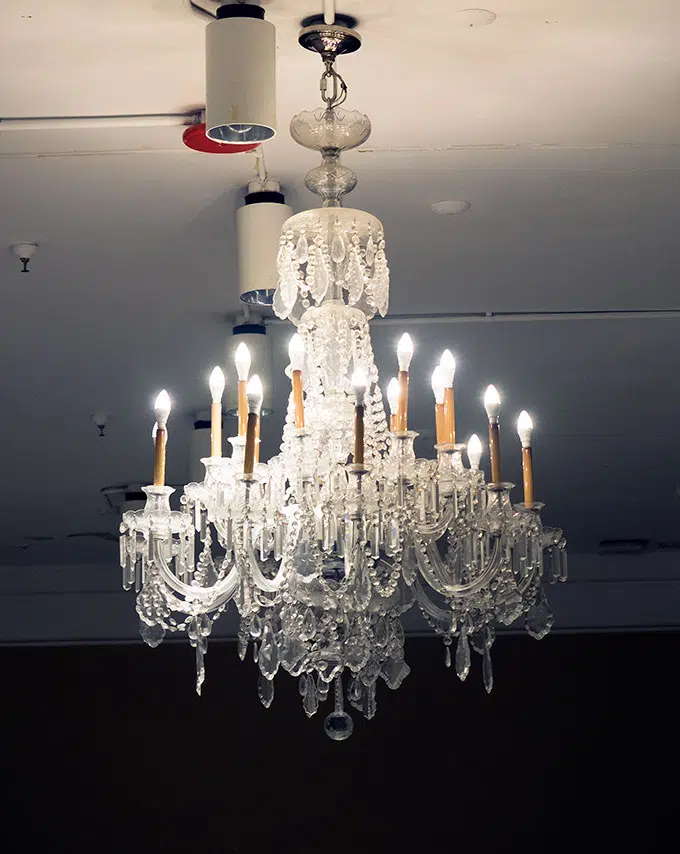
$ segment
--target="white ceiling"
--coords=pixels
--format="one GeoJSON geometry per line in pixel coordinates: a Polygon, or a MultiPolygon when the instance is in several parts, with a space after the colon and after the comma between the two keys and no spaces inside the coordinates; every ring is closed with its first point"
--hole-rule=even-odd
{"type": "MultiPolygon", "coordinates": [[[[398,315],[474,312],[679,310],[680,118],[678,111],[680,5],[674,0],[498,0],[491,5],[497,19],[488,27],[468,26],[475,18],[447,0],[348,2],[338,10],[358,16],[365,47],[340,62],[351,91],[348,105],[369,113],[375,130],[365,148],[346,157],[361,179],[350,203],[376,213],[385,223],[392,276],[391,312],[398,315]],[[473,207],[460,217],[435,217],[428,206],[438,199],[467,199],[473,207]]],[[[145,478],[149,462],[150,400],[160,386],[172,388],[177,404],[169,466],[174,480],[186,479],[190,412],[206,405],[203,378],[222,352],[227,316],[238,311],[233,214],[254,171],[253,155],[207,156],[183,149],[180,128],[1,132],[0,124],[0,352],[3,413],[0,564],[112,561],[111,545],[97,541],[65,541],[66,532],[116,526],[99,513],[98,490],[108,484],[145,478]],[[22,239],[40,243],[30,276],[23,275],[7,246],[22,239]],[[107,439],[99,440],[88,416],[97,409],[112,414],[107,439]],[[51,534],[59,540],[18,552],[24,535],[51,534]]],[[[406,324],[417,339],[422,393],[414,392],[413,412],[424,427],[431,419],[426,377],[439,350],[449,345],[460,359],[458,413],[465,431],[484,429],[478,394],[488,381],[497,381],[508,394],[508,416],[530,407],[539,420],[537,473],[554,522],[563,523],[579,550],[592,550],[603,537],[636,536],[678,540],[679,456],[677,438],[680,319],[545,321],[538,323],[406,324]]],[[[181,112],[204,102],[203,20],[182,0],[125,0],[101,6],[76,0],[4,0],[0,16],[0,117],[181,112]]],[[[317,105],[319,62],[296,45],[299,20],[321,8],[298,0],[270,0],[265,7],[278,32],[279,135],[266,148],[268,169],[281,180],[295,210],[315,203],[302,182],[316,156],[293,145],[286,130],[291,114],[317,105]]],[[[374,331],[379,367],[387,374],[399,324],[374,331]]],[[[288,330],[276,325],[270,332],[280,368],[288,330]]],[[[516,477],[515,443],[508,423],[505,454],[516,477]]],[[[273,389],[278,413],[286,388],[273,389]]],[[[276,416],[267,441],[275,448],[276,416]]]]}

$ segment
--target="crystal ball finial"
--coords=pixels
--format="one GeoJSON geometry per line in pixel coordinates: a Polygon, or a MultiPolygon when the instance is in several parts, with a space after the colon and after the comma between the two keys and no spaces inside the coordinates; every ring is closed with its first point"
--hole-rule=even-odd
{"type": "Polygon", "coordinates": [[[343,741],[350,737],[353,731],[353,721],[350,715],[343,711],[334,711],[327,716],[324,723],[324,730],[328,737],[336,741],[343,741]]]}

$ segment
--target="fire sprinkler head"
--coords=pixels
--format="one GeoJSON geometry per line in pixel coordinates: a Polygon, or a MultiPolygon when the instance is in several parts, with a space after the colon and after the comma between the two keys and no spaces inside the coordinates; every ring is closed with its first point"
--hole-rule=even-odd
{"type": "Polygon", "coordinates": [[[96,412],[91,415],[91,419],[99,431],[99,437],[104,437],[106,428],[108,421],[108,414],[100,412],[96,412]]]}
{"type": "Polygon", "coordinates": [[[28,242],[23,242],[12,245],[12,251],[22,264],[22,268],[21,272],[28,273],[28,264],[30,260],[35,253],[38,247],[38,243],[28,242]]]}

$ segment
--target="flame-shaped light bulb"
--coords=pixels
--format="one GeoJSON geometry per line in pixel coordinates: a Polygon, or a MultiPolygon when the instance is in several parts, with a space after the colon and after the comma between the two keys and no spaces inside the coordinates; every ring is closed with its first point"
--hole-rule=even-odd
{"type": "Polygon", "coordinates": [[[253,374],[253,375],[248,382],[246,390],[248,405],[248,412],[260,415],[263,398],[263,387],[260,379],[257,374],[253,374]]]}
{"type": "Polygon", "coordinates": [[[496,423],[498,420],[501,403],[500,395],[494,385],[489,385],[486,390],[484,397],[484,406],[490,423],[496,423]]]}
{"type": "Polygon", "coordinates": [[[388,384],[386,394],[391,414],[396,416],[398,410],[399,396],[399,383],[397,378],[393,377],[388,384]]]}
{"type": "Polygon", "coordinates": [[[249,349],[245,343],[241,342],[236,349],[234,359],[238,377],[238,380],[244,382],[248,380],[251,364],[251,355],[249,349]]]}
{"type": "Polygon", "coordinates": [[[450,388],[453,386],[456,367],[455,359],[449,349],[445,349],[440,358],[440,367],[442,372],[444,385],[445,387],[450,388]]]}
{"type": "Polygon", "coordinates": [[[444,403],[444,398],[446,385],[443,371],[440,365],[437,365],[433,371],[431,381],[432,388],[435,398],[436,404],[441,405],[444,403]]]}
{"type": "Polygon", "coordinates": [[[219,403],[221,402],[225,387],[225,377],[222,369],[217,365],[211,372],[209,380],[209,386],[213,403],[219,403]]]}
{"type": "Polygon", "coordinates": [[[400,372],[408,372],[413,353],[413,343],[411,337],[408,333],[404,333],[399,340],[397,347],[397,355],[400,372]]]}
{"type": "Polygon", "coordinates": [[[473,434],[468,441],[467,446],[467,452],[470,464],[472,470],[479,470],[480,463],[483,451],[481,441],[477,434],[473,434]]]}
{"type": "Polygon", "coordinates": [[[305,352],[305,345],[304,340],[300,334],[296,333],[290,339],[288,350],[291,369],[294,371],[302,371],[303,367],[305,352]]]}
{"type": "Polygon", "coordinates": [[[154,410],[157,424],[160,429],[165,429],[171,409],[171,403],[170,398],[166,390],[162,390],[157,397],[154,404],[154,410]]]}
{"type": "Polygon", "coordinates": [[[530,448],[531,446],[532,433],[534,425],[530,415],[526,410],[523,410],[518,417],[517,426],[517,431],[523,448],[530,448]]]}
{"type": "Polygon", "coordinates": [[[361,367],[354,370],[351,379],[351,385],[356,398],[356,404],[359,406],[363,405],[368,383],[365,371],[361,367]]]}

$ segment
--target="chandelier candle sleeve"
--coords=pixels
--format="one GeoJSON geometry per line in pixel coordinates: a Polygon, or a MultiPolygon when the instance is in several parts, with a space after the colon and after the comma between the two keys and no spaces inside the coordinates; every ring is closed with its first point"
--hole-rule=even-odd
{"type": "Polygon", "coordinates": [[[261,382],[258,375],[254,374],[247,383],[247,404],[248,408],[244,468],[244,475],[252,475],[254,467],[258,428],[263,397],[263,391],[261,382]]]}
{"type": "Polygon", "coordinates": [[[297,429],[303,429],[305,425],[304,414],[303,389],[302,373],[303,367],[305,350],[304,341],[297,332],[291,338],[289,345],[289,354],[292,376],[292,385],[295,410],[295,425],[297,429]]]}
{"type": "Polygon", "coordinates": [[[397,416],[397,432],[406,432],[408,428],[408,400],[409,368],[413,353],[413,344],[410,334],[406,333],[400,338],[397,349],[397,353],[399,368],[398,378],[399,386],[399,400],[397,416]]]}
{"type": "Polygon", "coordinates": [[[444,444],[449,441],[446,421],[445,416],[445,406],[444,402],[445,396],[445,389],[443,372],[440,366],[436,366],[433,372],[431,382],[432,388],[435,398],[436,445],[444,444]]]}
{"type": "Polygon", "coordinates": [[[245,343],[241,342],[238,346],[235,352],[235,362],[238,379],[238,436],[243,438],[246,434],[246,428],[248,415],[247,386],[251,364],[251,357],[249,349],[245,343]]]}
{"type": "Polygon", "coordinates": [[[165,486],[165,481],[166,444],[167,442],[167,422],[171,407],[170,399],[167,391],[162,390],[157,397],[154,406],[156,421],[154,440],[154,486],[165,486]]]}
{"type": "Polygon", "coordinates": [[[477,434],[472,434],[467,444],[467,451],[470,464],[471,470],[475,471],[479,471],[482,454],[482,444],[477,434]]]}
{"type": "Polygon", "coordinates": [[[216,366],[213,370],[210,376],[209,383],[212,401],[211,406],[211,457],[222,457],[222,398],[225,386],[225,379],[224,374],[220,367],[216,366]]]}
{"type": "Polygon", "coordinates": [[[520,413],[517,424],[517,429],[522,448],[522,463],[524,494],[524,503],[526,507],[532,508],[534,504],[533,468],[532,449],[532,439],[533,423],[529,414],[525,410],[520,413]]]}
{"type": "Polygon", "coordinates": [[[454,392],[455,360],[449,349],[446,349],[442,354],[440,361],[440,367],[443,375],[444,387],[444,414],[447,433],[447,437],[445,441],[454,444],[455,442],[455,425],[454,392]]]}
{"type": "Polygon", "coordinates": [[[364,400],[367,387],[367,380],[365,372],[360,369],[354,371],[351,380],[351,384],[356,398],[355,407],[354,430],[354,464],[360,466],[364,466],[364,400]]]}
{"type": "Polygon", "coordinates": [[[501,482],[500,439],[499,430],[499,414],[501,402],[499,394],[494,385],[489,385],[486,390],[484,397],[484,405],[489,421],[489,448],[491,460],[491,483],[496,484],[501,482]]]}
{"type": "Polygon", "coordinates": [[[397,429],[397,416],[399,404],[399,380],[394,376],[389,382],[387,388],[387,398],[390,411],[390,431],[393,432],[397,429]]]}

